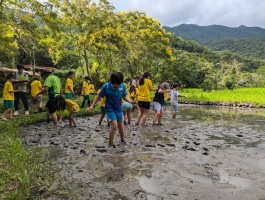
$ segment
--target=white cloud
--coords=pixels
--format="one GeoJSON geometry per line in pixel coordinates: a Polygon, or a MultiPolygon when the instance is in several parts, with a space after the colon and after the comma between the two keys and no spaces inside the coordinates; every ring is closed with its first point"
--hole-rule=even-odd
{"type": "Polygon", "coordinates": [[[218,1],[210,0],[110,0],[118,12],[119,11],[138,10],[146,12],[147,15],[157,19],[161,22],[162,25],[171,26],[176,26],[183,23],[192,24],[205,25],[209,25],[216,24],[228,26],[235,27],[242,25],[249,26],[257,26],[265,28],[265,13],[263,10],[265,7],[265,1],[257,0],[222,0],[218,1]]]}

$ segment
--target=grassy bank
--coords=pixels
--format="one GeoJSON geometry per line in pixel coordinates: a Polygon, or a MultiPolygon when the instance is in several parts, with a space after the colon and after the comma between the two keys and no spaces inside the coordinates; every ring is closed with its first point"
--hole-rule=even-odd
{"type": "Polygon", "coordinates": [[[222,90],[207,92],[205,92],[201,89],[183,89],[179,90],[179,93],[182,94],[186,95],[188,101],[189,100],[212,101],[221,102],[226,102],[247,103],[252,103],[256,105],[265,105],[265,88],[239,88],[241,89],[227,90],[222,90]]]}
{"type": "MultiPolygon", "coordinates": [[[[40,113],[38,114],[32,114],[28,116],[22,115],[11,120],[5,121],[0,121],[0,199],[14,199],[18,200],[27,199],[37,199],[44,194],[48,192],[49,185],[53,180],[53,172],[50,166],[49,160],[47,160],[48,154],[39,148],[27,147],[23,145],[22,139],[19,133],[19,126],[45,121],[45,113],[40,113]]],[[[100,109],[96,108],[91,114],[98,113],[100,109]]],[[[84,115],[84,109],[81,109],[79,116],[84,115]]],[[[3,110],[1,105],[1,114],[3,110]]]]}

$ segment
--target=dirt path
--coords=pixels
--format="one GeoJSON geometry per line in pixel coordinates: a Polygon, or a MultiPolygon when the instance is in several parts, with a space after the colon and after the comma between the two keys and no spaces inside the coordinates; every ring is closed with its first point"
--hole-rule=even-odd
{"type": "Polygon", "coordinates": [[[193,107],[181,107],[176,120],[171,120],[169,111],[163,125],[154,127],[149,126],[144,129],[130,125],[125,127],[127,135],[126,146],[119,145],[119,138],[117,134],[115,143],[119,146],[112,152],[106,151],[108,138],[106,122],[101,126],[97,125],[99,116],[78,118],[78,128],[68,128],[65,123],[55,129],[51,124],[38,124],[27,127],[21,127],[21,131],[25,137],[25,143],[30,146],[39,146],[50,149],[50,159],[54,159],[54,166],[59,167],[60,171],[54,175],[56,179],[51,189],[56,188],[60,185],[64,187],[65,194],[51,196],[47,199],[142,199],[179,199],[192,199],[211,200],[215,199],[252,200],[260,200],[265,198],[265,128],[264,117],[249,116],[238,112],[211,110],[193,107]]]}

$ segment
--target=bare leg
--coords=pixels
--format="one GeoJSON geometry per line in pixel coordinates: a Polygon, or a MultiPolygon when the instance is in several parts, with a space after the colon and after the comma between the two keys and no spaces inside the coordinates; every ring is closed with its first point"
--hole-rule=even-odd
{"type": "Polygon", "coordinates": [[[124,141],[125,134],[124,129],[123,123],[121,122],[119,122],[117,123],[120,136],[122,142],[123,141],[124,141]]]}
{"type": "Polygon", "coordinates": [[[42,110],[43,103],[42,100],[39,104],[39,109],[42,110]]]}
{"type": "Polygon", "coordinates": [[[8,110],[7,108],[1,116],[1,119],[5,121],[8,119],[6,118],[11,109],[9,108],[8,110]]]}
{"type": "Polygon", "coordinates": [[[147,119],[148,113],[149,110],[147,109],[143,109],[142,122],[142,127],[145,127],[147,119]]]}
{"type": "Polygon", "coordinates": [[[10,118],[14,118],[13,115],[13,110],[11,108],[9,114],[10,118]]]}
{"type": "Polygon", "coordinates": [[[32,104],[32,108],[33,106],[34,113],[37,112],[37,104],[32,104]]]}
{"type": "Polygon", "coordinates": [[[131,120],[131,110],[130,109],[128,110],[127,111],[128,124],[130,124],[131,120]]]}
{"type": "Polygon", "coordinates": [[[58,119],[55,111],[54,113],[50,114],[52,120],[55,126],[56,125],[58,124],[58,119]]]}
{"type": "Polygon", "coordinates": [[[157,119],[159,119],[160,116],[160,112],[156,111],[155,110],[153,121],[153,125],[157,124],[156,123],[157,119]]]}
{"type": "Polygon", "coordinates": [[[109,137],[109,147],[113,147],[113,144],[115,133],[117,129],[118,125],[117,124],[117,120],[112,121],[110,122],[109,137]]]}
{"type": "Polygon", "coordinates": [[[123,111],[124,120],[124,124],[128,123],[127,122],[127,111],[123,111]]]}
{"type": "Polygon", "coordinates": [[[76,126],[77,126],[77,121],[74,117],[72,120],[73,125],[76,126]]]}
{"type": "Polygon", "coordinates": [[[140,108],[138,114],[136,122],[136,125],[139,125],[140,121],[143,116],[144,110],[144,108],[140,108]]]}
{"type": "Polygon", "coordinates": [[[99,124],[100,126],[105,116],[105,114],[102,114],[99,121],[99,124]]]}
{"type": "Polygon", "coordinates": [[[47,118],[47,122],[49,122],[51,119],[51,114],[49,112],[49,108],[46,107],[47,118]]]}
{"type": "Polygon", "coordinates": [[[174,109],[172,116],[174,119],[176,116],[176,111],[174,109]]]}
{"type": "Polygon", "coordinates": [[[161,125],[162,124],[163,112],[161,112],[158,118],[158,125],[161,125]]]}

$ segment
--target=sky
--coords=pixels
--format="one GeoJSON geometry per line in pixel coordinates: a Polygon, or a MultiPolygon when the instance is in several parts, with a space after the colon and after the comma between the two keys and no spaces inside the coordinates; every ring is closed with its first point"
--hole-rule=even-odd
{"type": "Polygon", "coordinates": [[[196,24],[201,26],[214,25],[222,25],[232,27],[236,27],[243,25],[250,27],[258,27],[265,28],[265,0],[109,0],[113,5],[115,7],[115,11],[123,11],[136,10],[145,12],[147,16],[154,18],[159,20],[162,26],[167,26],[171,27],[180,25],[181,24],[196,24]]]}

